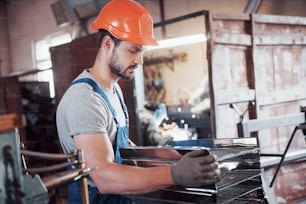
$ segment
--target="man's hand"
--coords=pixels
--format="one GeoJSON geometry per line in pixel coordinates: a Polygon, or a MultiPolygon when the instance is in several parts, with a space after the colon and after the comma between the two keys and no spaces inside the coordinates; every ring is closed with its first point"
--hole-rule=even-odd
{"type": "Polygon", "coordinates": [[[213,155],[208,154],[207,150],[195,150],[185,154],[178,162],[171,167],[171,172],[173,180],[176,185],[180,185],[188,187],[198,187],[212,184],[217,182],[221,179],[220,175],[220,171],[218,168],[218,163],[213,155]]]}

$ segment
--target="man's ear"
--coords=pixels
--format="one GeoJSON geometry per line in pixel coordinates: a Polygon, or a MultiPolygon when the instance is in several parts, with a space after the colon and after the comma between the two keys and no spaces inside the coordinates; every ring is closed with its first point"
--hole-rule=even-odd
{"type": "Polygon", "coordinates": [[[106,49],[110,49],[113,45],[114,42],[113,41],[111,37],[107,35],[102,39],[101,48],[106,49]]]}

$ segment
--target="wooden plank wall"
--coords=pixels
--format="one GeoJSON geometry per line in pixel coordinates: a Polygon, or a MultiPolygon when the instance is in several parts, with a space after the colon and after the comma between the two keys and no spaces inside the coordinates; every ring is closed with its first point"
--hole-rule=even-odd
{"type": "MultiPolygon", "coordinates": [[[[306,18],[256,15],[254,15],[253,20],[254,56],[253,54],[254,64],[256,94],[256,111],[259,118],[267,118],[275,116],[291,114],[300,112],[300,106],[306,106],[306,83],[305,85],[306,73],[306,18]]],[[[294,128],[295,127],[291,126],[272,129],[260,132],[259,135],[260,146],[270,146],[264,151],[277,152],[282,151],[287,144],[287,142],[294,128]],[[275,136],[273,138],[269,137],[271,135],[275,136]],[[274,144],[277,140],[277,145],[274,144]]],[[[304,136],[300,130],[295,137],[293,147],[305,147],[304,136]]]]}
{"type": "MultiPolygon", "coordinates": [[[[236,138],[238,134],[236,125],[241,120],[264,119],[291,114],[300,113],[300,106],[305,106],[306,100],[306,18],[298,17],[263,15],[241,15],[211,13],[207,16],[208,46],[208,57],[213,120],[213,134],[215,138],[236,138]]],[[[272,188],[269,188],[271,203],[290,203],[302,198],[306,198],[305,161],[297,164],[283,166],[272,188]],[[287,184],[291,181],[291,187],[287,184]]],[[[286,126],[258,131],[254,136],[258,136],[259,145],[263,153],[282,153],[286,146],[295,126],[286,126]]],[[[305,147],[305,139],[302,131],[298,131],[294,138],[290,151],[294,151],[305,147]]],[[[264,174],[267,178],[275,172],[275,168],[267,169],[264,174]]]]}

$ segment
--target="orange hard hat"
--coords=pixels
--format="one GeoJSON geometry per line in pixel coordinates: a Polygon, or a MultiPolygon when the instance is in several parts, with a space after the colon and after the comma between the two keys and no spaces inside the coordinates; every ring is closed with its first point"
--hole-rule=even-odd
{"type": "Polygon", "coordinates": [[[138,44],[143,45],[157,45],[154,35],[153,30],[153,22],[152,17],[148,10],[140,4],[132,0],[112,0],[102,8],[95,21],[93,22],[92,26],[93,30],[104,29],[108,31],[115,37],[121,40],[128,41],[138,44]]]}

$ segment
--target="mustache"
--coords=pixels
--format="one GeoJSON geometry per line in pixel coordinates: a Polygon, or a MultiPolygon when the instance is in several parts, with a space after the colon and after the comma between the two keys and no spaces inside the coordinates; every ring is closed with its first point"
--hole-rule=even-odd
{"type": "Polygon", "coordinates": [[[131,65],[127,68],[135,69],[138,68],[139,65],[137,64],[133,64],[135,65],[131,65]]]}

